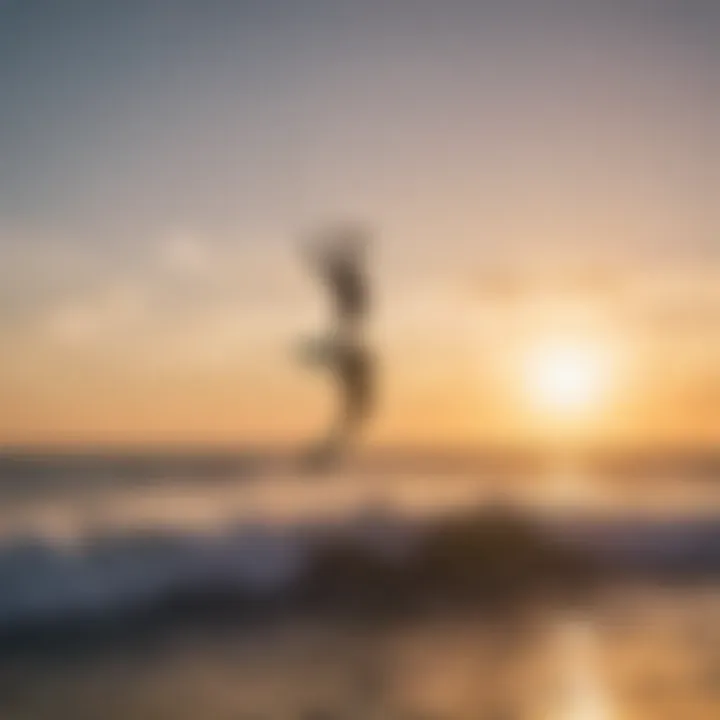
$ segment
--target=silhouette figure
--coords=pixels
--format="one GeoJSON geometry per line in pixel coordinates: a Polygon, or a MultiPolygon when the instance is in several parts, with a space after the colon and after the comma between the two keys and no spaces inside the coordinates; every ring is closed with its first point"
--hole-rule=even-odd
{"type": "Polygon", "coordinates": [[[369,309],[369,295],[365,272],[365,238],[361,231],[354,228],[338,231],[332,244],[326,244],[314,250],[315,261],[329,286],[335,300],[338,328],[342,330],[358,329],[359,324],[367,317],[369,309]]]}
{"type": "Polygon", "coordinates": [[[374,364],[365,339],[365,327],[370,308],[369,293],[365,263],[366,257],[366,238],[364,232],[355,228],[345,228],[334,231],[310,249],[309,257],[315,269],[328,288],[333,305],[332,326],[328,337],[311,342],[305,349],[305,361],[328,368],[336,377],[341,395],[340,411],[326,439],[313,449],[307,458],[312,465],[323,464],[332,459],[351,441],[372,409],[374,364]]]}

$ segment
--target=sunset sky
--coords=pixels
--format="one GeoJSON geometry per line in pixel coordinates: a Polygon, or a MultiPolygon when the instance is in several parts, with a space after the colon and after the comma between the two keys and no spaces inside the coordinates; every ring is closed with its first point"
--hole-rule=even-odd
{"type": "Polygon", "coordinates": [[[204,0],[0,0],[0,443],[292,443],[316,435],[332,411],[331,384],[294,363],[293,347],[299,337],[323,331],[327,300],[297,251],[304,231],[340,219],[360,219],[376,231],[370,255],[377,295],[373,335],[382,365],[380,406],[369,437],[379,443],[466,444],[524,441],[567,434],[622,443],[720,445],[720,4],[714,0],[362,0],[204,0]],[[578,408],[557,392],[546,365],[580,355],[578,408]]]}

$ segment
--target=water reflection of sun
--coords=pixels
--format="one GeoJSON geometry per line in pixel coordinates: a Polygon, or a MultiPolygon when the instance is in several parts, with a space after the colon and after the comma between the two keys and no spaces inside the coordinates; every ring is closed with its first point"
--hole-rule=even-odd
{"type": "Polygon", "coordinates": [[[611,703],[601,678],[598,658],[597,637],[593,629],[587,622],[566,622],[559,628],[557,649],[564,689],[559,709],[552,715],[557,720],[614,720],[615,716],[611,709],[611,703]]]}

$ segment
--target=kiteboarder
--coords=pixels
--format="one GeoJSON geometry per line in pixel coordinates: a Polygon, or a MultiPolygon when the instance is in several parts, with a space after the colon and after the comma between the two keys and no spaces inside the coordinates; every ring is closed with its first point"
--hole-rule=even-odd
{"type": "Polygon", "coordinates": [[[329,290],[333,306],[332,328],[325,338],[314,340],[304,346],[304,361],[330,369],[336,378],[341,396],[340,408],[337,417],[326,438],[308,454],[311,464],[324,463],[336,457],[352,440],[372,409],[374,363],[367,345],[366,326],[370,305],[366,263],[367,237],[363,229],[348,227],[334,230],[324,236],[310,248],[309,255],[311,262],[329,290]]]}

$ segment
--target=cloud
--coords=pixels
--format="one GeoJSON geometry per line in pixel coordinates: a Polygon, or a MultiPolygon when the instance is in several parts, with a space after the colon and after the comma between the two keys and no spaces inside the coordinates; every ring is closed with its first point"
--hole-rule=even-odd
{"type": "Polygon", "coordinates": [[[62,342],[72,344],[110,337],[133,326],[144,317],[147,305],[145,296],[140,288],[128,285],[116,285],[87,296],[66,301],[51,309],[42,324],[47,335],[62,342]]]}
{"type": "Polygon", "coordinates": [[[158,253],[159,264],[161,269],[174,275],[185,277],[205,276],[216,267],[216,258],[208,243],[192,233],[182,231],[173,233],[160,242],[158,253]]]}
{"type": "Polygon", "coordinates": [[[714,267],[681,267],[663,268],[653,273],[647,273],[634,284],[632,296],[628,300],[628,317],[636,317],[645,329],[664,336],[689,336],[697,335],[709,342],[720,338],[720,275],[714,267]]]}
{"type": "Polygon", "coordinates": [[[566,297],[589,301],[614,299],[621,296],[625,289],[627,278],[616,269],[596,266],[580,266],[576,266],[548,269],[543,267],[490,269],[473,277],[470,284],[470,295],[477,300],[500,305],[531,301],[535,300],[539,295],[545,296],[566,297]]]}

